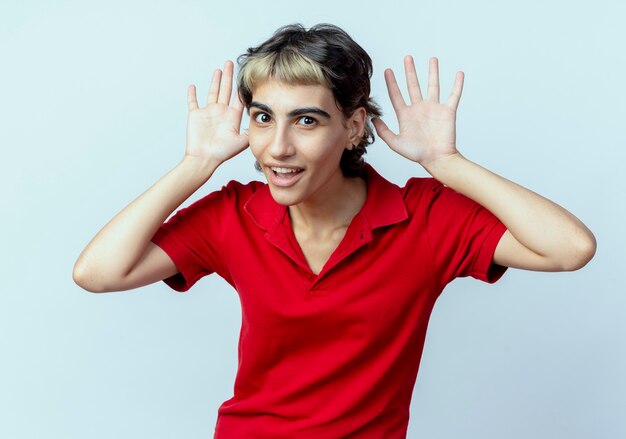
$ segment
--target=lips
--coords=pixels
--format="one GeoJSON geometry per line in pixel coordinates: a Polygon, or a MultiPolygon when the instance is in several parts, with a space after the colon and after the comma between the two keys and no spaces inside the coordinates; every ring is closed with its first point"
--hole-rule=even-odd
{"type": "Polygon", "coordinates": [[[301,177],[304,171],[304,169],[296,167],[272,166],[268,166],[269,170],[269,179],[272,184],[276,186],[283,187],[289,187],[295,184],[301,177]]]}

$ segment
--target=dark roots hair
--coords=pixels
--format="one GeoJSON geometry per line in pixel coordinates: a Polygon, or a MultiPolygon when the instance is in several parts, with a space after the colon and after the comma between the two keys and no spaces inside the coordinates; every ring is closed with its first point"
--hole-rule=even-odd
{"type": "Polygon", "coordinates": [[[257,47],[249,48],[246,53],[238,57],[239,71],[237,81],[239,94],[246,108],[251,104],[254,87],[271,77],[291,84],[314,85],[323,85],[331,90],[338,105],[345,117],[350,117],[357,108],[362,107],[366,110],[367,116],[364,134],[359,143],[351,150],[344,150],[340,164],[343,173],[347,176],[355,176],[360,174],[364,166],[363,156],[368,145],[374,142],[374,132],[371,122],[371,117],[379,117],[382,113],[379,106],[370,97],[370,80],[372,73],[372,62],[368,54],[347,33],[337,26],[325,23],[316,25],[307,30],[300,24],[287,25],[276,30],[272,37],[257,47]]]}

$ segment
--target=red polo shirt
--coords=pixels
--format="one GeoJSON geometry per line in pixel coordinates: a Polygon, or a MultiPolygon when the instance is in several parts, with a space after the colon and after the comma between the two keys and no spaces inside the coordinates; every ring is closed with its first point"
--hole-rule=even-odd
{"type": "Polygon", "coordinates": [[[152,240],[166,251],[181,272],[163,281],[175,290],[184,292],[203,276],[216,271],[237,290],[243,310],[239,346],[239,364],[232,397],[219,407],[215,438],[406,438],[410,404],[431,311],[438,295],[454,277],[471,276],[490,283],[498,280],[507,268],[492,263],[492,256],[505,227],[494,215],[473,201],[430,178],[411,178],[403,189],[387,181],[367,165],[367,199],[361,211],[354,217],[343,239],[318,276],[312,273],[293,233],[287,209],[274,201],[267,185],[255,181],[244,185],[234,182],[180,210],[158,230],[152,240]]]}

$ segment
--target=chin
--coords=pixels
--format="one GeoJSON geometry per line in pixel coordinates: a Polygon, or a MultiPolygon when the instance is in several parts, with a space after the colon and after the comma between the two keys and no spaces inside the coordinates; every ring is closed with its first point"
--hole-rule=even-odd
{"type": "Polygon", "coordinates": [[[284,190],[285,189],[275,188],[270,185],[270,192],[275,202],[281,205],[286,206],[291,206],[299,203],[302,201],[299,196],[300,195],[295,193],[291,194],[284,190]]]}

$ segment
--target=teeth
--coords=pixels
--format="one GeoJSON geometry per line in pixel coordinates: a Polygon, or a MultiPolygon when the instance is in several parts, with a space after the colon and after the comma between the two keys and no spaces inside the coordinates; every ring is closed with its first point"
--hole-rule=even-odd
{"type": "Polygon", "coordinates": [[[276,167],[271,167],[271,168],[274,172],[287,174],[288,173],[295,173],[300,171],[296,169],[276,167]]]}

